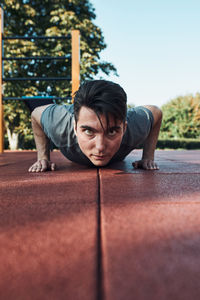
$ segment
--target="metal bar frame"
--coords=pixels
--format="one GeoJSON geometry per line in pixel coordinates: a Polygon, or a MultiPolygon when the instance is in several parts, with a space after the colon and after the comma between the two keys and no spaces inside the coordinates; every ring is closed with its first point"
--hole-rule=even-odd
{"type": "Polygon", "coordinates": [[[66,80],[70,81],[71,79],[70,75],[65,77],[29,77],[31,78],[27,77],[17,77],[3,78],[4,83],[5,82],[14,81],[62,81],[66,80]]]}
{"type": "MultiPolygon", "coordinates": [[[[27,98],[19,97],[3,97],[3,81],[25,81],[23,80],[32,81],[40,81],[72,80],[72,97],[52,97],[52,99],[72,99],[73,103],[74,93],[78,90],[80,83],[80,30],[72,30],[71,35],[69,34],[66,36],[13,36],[7,37],[3,36],[3,10],[0,6],[0,155],[4,150],[4,135],[3,112],[3,101],[10,100],[14,100],[37,99],[34,97],[27,98]],[[46,59],[50,60],[57,59],[66,59],[70,58],[70,54],[68,57],[28,57],[24,58],[20,57],[13,57],[9,58],[3,57],[3,41],[10,40],[37,40],[41,39],[43,40],[56,39],[54,40],[63,39],[68,39],[71,38],[72,51],[71,56],[71,76],[63,77],[56,77],[58,78],[51,77],[47,78],[43,77],[18,78],[3,78],[3,60],[26,60],[33,59],[42,60],[46,59]]],[[[44,98],[38,96],[39,100],[40,99],[44,98]]]]}
{"type": "Polygon", "coordinates": [[[3,11],[1,7],[0,8],[0,153],[3,153],[4,149],[4,131],[3,114],[3,100],[2,102],[3,95],[3,91],[2,70],[2,58],[1,60],[2,54],[2,44],[3,26],[3,11]]]}
{"type": "Polygon", "coordinates": [[[44,97],[46,96],[31,96],[33,97],[29,96],[31,97],[25,96],[27,97],[23,96],[25,97],[3,97],[2,99],[3,101],[14,100],[20,101],[23,100],[23,101],[25,100],[29,100],[44,99],[60,100],[71,100],[71,99],[70,95],[69,97],[62,97],[50,96],[44,97]]]}
{"type": "Polygon", "coordinates": [[[68,56],[59,56],[55,57],[45,56],[44,57],[40,56],[22,57],[2,57],[3,62],[4,61],[19,60],[63,60],[71,58],[71,57],[70,53],[68,56]]]}
{"type": "Polygon", "coordinates": [[[53,39],[59,40],[57,39],[70,39],[71,37],[71,35],[69,34],[66,36],[6,36],[8,37],[2,36],[3,41],[4,40],[36,40],[40,39],[44,40],[53,39]]]}
{"type": "Polygon", "coordinates": [[[72,101],[73,103],[75,93],[78,89],[80,84],[80,44],[80,31],[78,30],[72,30],[72,101]]]}

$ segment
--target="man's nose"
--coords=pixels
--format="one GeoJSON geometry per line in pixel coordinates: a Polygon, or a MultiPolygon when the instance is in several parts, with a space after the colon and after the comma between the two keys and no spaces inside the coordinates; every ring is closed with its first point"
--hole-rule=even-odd
{"type": "Polygon", "coordinates": [[[104,137],[102,136],[104,135],[100,135],[96,137],[96,145],[95,143],[96,148],[100,154],[101,153],[104,152],[106,146],[104,137]]]}

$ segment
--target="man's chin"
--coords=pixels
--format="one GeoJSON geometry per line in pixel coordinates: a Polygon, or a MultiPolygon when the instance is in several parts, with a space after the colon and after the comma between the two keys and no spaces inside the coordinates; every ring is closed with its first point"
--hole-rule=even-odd
{"type": "Polygon", "coordinates": [[[98,167],[102,167],[107,165],[108,164],[110,160],[98,160],[92,159],[90,160],[93,164],[94,165],[98,167]]]}

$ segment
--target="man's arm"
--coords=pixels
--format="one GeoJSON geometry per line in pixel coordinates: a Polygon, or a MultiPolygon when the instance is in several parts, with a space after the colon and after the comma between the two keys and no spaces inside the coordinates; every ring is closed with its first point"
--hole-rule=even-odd
{"type": "Polygon", "coordinates": [[[158,107],[149,105],[147,106],[143,106],[149,109],[152,113],[154,118],[154,122],[151,130],[148,137],[147,138],[144,143],[142,158],[142,159],[133,163],[134,168],[141,168],[149,170],[156,170],[160,168],[157,165],[154,160],[154,154],[156,147],[157,142],[161,124],[162,120],[162,112],[158,107]]]}
{"type": "Polygon", "coordinates": [[[37,161],[30,167],[28,171],[31,172],[43,172],[49,170],[55,170],[55,164],[50,161],[50,153],[49,140],[45,134],[43,130],[40,122],[41,116],[43,112],[49,105],[44,105],[46,106],[42,106],[35,108],[31,115],[32,127],[34,135],[35,143],[36,143],[37,155],[37,161]]]}

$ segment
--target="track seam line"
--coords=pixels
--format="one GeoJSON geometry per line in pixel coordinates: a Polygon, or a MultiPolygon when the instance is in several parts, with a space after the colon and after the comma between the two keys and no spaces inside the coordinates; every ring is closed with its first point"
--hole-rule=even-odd
{"type": "Polygon", "coordinates": [[[101,193],[100,174],[100,170],[98,167],[97,172],[97,188],[98,192],[97,199],[97,300],[103,300],[104,298],[103,279],[103,273],[102,254],[102,236],[101,225],[102,227],[101,220],[101,193]]]}

